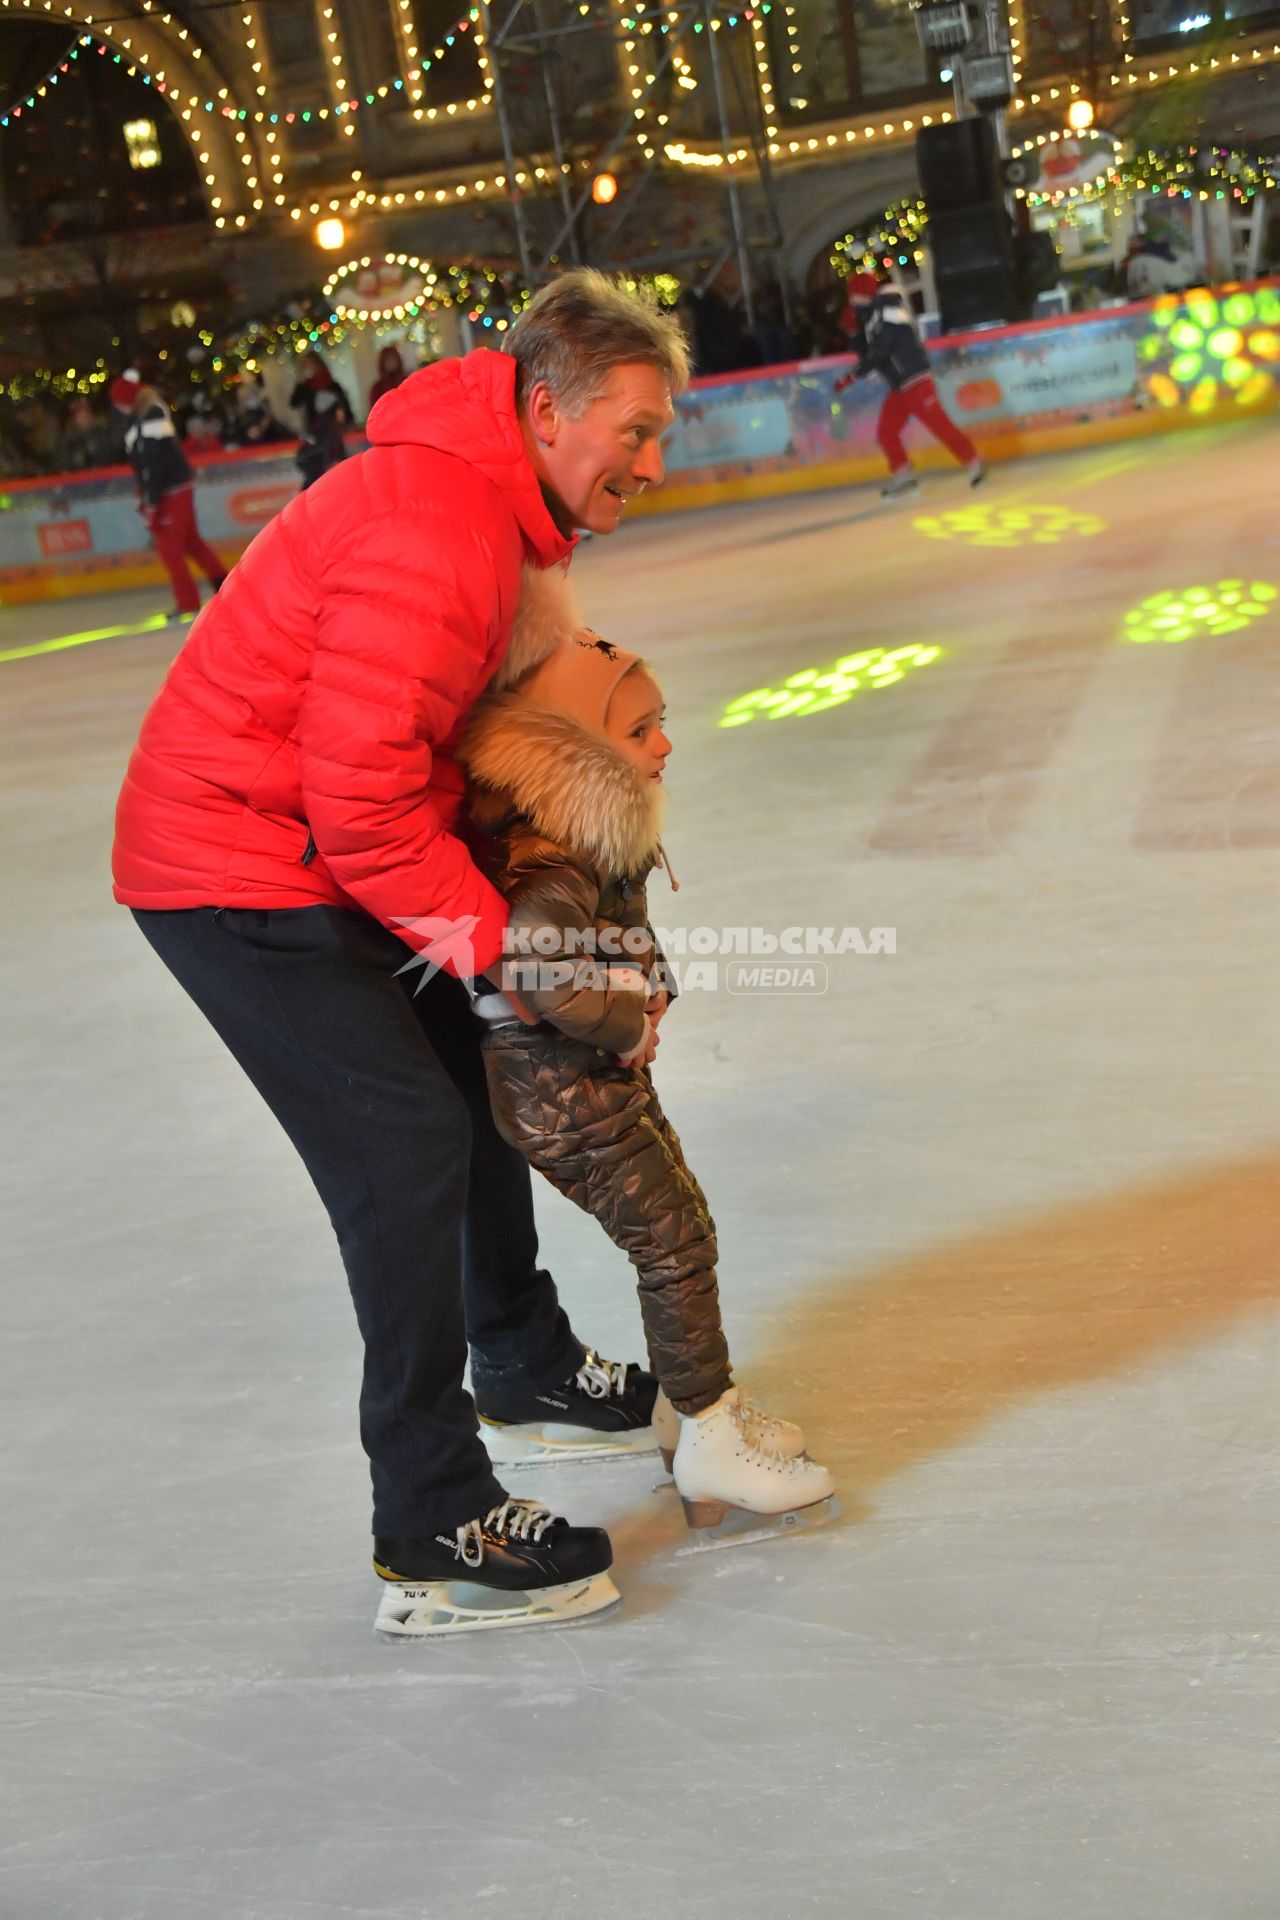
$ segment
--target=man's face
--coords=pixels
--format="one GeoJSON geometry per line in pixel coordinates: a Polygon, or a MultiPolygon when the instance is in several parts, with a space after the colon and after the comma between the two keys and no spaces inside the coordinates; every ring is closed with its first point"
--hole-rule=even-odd
{"type": "Polygon", "coordinates": [[[675,416],[666,375],[658,368],[644,363],[626,363],[612,368],[604,392],[576,418],[564,414],[541,383],[532,390],[528,404],[528,422],[533,435],[540,477],[560,501],[568,521],[575,527],[606,535],[618,527],[626,499],[663,480],[664,468],[659,442],[675,416]]]}

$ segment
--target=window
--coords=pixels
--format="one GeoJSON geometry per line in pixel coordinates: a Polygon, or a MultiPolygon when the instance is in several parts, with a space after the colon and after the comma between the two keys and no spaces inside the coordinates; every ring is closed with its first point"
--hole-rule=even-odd
{"type": "Polygon", "coordinates": [[[782,0],[769,15],[769,36],[777,105],[784,120],[822,118],[887,102],[914,98],[937,85],[937,64],[921,49],[909,0],[782,0]]]}
{"type": "Polygon", "coordinates": [[[455,33],[462,11],[457,0],[413,0],[412,12],[420,60],[423,64],[423,105],[440,107],[477,98],[484,92],[483,76],[476,52],[473,26],[455,33]],[[437,61],[432,58],[437,49],[443,49],[443,57],[437,61]],[[446,46],[446,39],[453,35],[453,46],[446,46]]]}

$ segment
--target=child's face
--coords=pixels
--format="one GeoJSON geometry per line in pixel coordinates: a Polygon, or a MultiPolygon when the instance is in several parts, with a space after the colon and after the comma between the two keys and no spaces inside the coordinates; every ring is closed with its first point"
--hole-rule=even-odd
{"type": "Polygon", "coordinates": [[[660,783],[666,760],[671,750],[671,743],[662,729],[664,714],[661,691],[649,673],[637,669],[625,675],[610,701],[605,726],[608,738],[646,778],[660,783]]]}

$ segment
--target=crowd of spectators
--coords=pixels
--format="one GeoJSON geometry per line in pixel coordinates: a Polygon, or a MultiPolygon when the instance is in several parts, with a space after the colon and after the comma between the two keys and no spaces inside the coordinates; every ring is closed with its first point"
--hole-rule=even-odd
{"type": "MultiPolygon", "coordinates": [[[[0,397],[0,478],[27,478],[126,464],[124,432],[127,421],[107,403],[105,390],[62,398],[47,392],[19,399],[0,397]]],[[[261,381],[247,375],[225,389],[192,388],[168,397],[185,453],[194,455],[297,438],[300,427],[276,416],[261,381]]]]}
{"type": "Polygon", "coordinates": [[[844,302],[843,286],[833,277],[831,286],[794,298],[789,320],[779,288],[766,285],[756,295],[754,327],[749,325],[743,307],[714,286],[700,293],[690,290],[683,293],[677,306],[692,344],[695,374],[713,375],[787,363],[847,351],[847,341],[838,321],[844,302]]]}
{"type": "MultiPolygon", "coordinates": [[[[754,331],[748,327],[742,307],[715,288],[682,296],[680,310],[693,345],[696,371],[701,374],[731,372],[843,351],[846,344],[838,323],[843,294],[834,279],[831,289],[798,300],[788,323],[779,291],[765,288],[757,298],[754,331]]],[[[0,479],[42,476],[124,464],[123,421],[107,404],[105,389],[64,399],[47,392],[18,400],[0,395],[0,479]]],[[[309,422],[305,407],[273,408],[260,377],[243,373],[226,387],[194,386],[166,393],[164,379],[156,381],[170,405],[186,454],[195,455],[296,439],[309,422]]],[[[381,349],[377,379],[367,397],[369,405],[406,376],[407,369],[398,346],[381,349]]]]}

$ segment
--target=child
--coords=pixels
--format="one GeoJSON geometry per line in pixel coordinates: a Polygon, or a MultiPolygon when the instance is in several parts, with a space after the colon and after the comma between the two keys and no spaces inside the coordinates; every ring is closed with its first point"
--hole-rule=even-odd
{"type": "Polygon", "coordinates": [[[718,1307],[716,1231],[701,1190],[657,1099],[649,1071],[667,995],[649,990],[656,954],[645,895],[645,877],[663,857],[659,839],[663,768],[671,746],[662,729],[662,695],[642,660],[581,629],[507,691],[476,707],[458,755],[467,771],[477,860],[510,902],[511,950],[502,981],[539,1020],[528,1025],[488,980],[478,983],[477,1011],[489,1026],[482,1046],[497,1128],[552,1184],[597,1218],[634,1264],[651,1364],[674,1414],[659,1410],[654,1421],[691,1526],[716,1526],[730,1507],[772,1516],[815,1505],[832,1495],[832,1477],[804,1454],[800,1429],[752,1409],[734,1386],[718,1307]]]}

